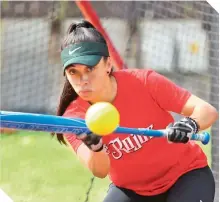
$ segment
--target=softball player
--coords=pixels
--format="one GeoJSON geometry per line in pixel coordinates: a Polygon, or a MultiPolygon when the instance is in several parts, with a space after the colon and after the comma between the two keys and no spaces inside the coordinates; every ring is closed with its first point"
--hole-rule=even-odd
{"type": "Polygon", "coordinates": [[[56,134],[58,141],[70,144],[75,153],[96,177],[103,178],[109,175],[111,183],[104,202],[201,202],[212,202],[214,198],[215,186],[213,175],[208,165],[206,156],[200,147],[194,142],[189,140],[192,134],[208,128],[216,121],[218,115],[216,109],[208,103],[151,69],[130,69],[113,71],[108,49],[106,42],[102,35],[86,20],[79,23],[71,24],[61,46],[61,58],[66,79],[57,112],[59,116],[84,118],[86,111],[91,104],[101,101],[111,102],[120,112],[120,125],[135,128],[163,129],[168,126],[169,133],[167,138],[152,138],[130,134],[113,134],[102,137],[92,134],[87,135],[83,134],[78,135],[56,134]],[[183,118],[175,122],[170,112],[174,112],[183,115],[183,118]]]}

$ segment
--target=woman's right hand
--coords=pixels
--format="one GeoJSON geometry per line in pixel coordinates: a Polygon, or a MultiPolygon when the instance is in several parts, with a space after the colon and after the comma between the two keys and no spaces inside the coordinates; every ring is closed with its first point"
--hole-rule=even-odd
{"type": "Polygon", "coordinates": [[[102,137],[95,134],[91,132],[85,132],[83,133],[77,134],[77,139],[82,140],[83,143],[91,150],[95,152],[100,152],[103,148],[103,146],[102,137]]]}

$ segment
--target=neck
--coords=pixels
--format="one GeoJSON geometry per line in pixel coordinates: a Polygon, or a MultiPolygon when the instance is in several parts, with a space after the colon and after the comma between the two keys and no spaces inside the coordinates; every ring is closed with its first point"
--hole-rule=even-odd
{"type": "Polygon", "coordinates": [[[103,87],[103,90],[95,100],[90,101],[90,103],[103,102],[113,102],[116,96],[117,92],[117,83],[114,77],[112,76],[110,76],[110,78],[106,83],[105,87],[103,87]]]}

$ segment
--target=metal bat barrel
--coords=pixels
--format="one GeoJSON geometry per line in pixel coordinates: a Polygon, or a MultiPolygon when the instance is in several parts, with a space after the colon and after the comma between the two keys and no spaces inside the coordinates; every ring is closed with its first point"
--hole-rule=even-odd
{"type": "Polygon", "coordinates": [[[83,132],[88,130],[85,123],[82,119],[74,118],[76,119],[62,117],[58,116],[48,115],[29,113],[13,112],[5,111],[1,111],[0,114],[0,127],[3,128],[11,128],[20,130],[37,131],[49,132],[62,133],[67,133],[71,134],[83,132]]]}
{"type": "Polygon", "coordinates": [[[85,121],[82,120],[84,119],[76,118],[68,118],[59,116],[49,115],[38,114],[30,113],[13,112],[5,111],[1,111],[0,114],[0,120],[3,121],[24,122],[22,123],[32,123],[46,125],[50,124],[51,125],[59,125],[70,126],[72,125],[77,126],[86,127],[85,121]]]}
{"type": "MultiPolygon", "coordinates": [[[[0,114],[0,127],[5,128],[11,128],[21,130],[37,131],[52,132],[59,133],[78,134],[89,131],[87,127],[84,119],[76,118],[67,118],[58,116],[38,114],[28,113],[1,111],[0,114]]],[[[161,137],[167,136],[167,130],[151,130],[144,128],[135,128],[119,127],[113,132],[117,133],[142,135],[146,136],[161,137]]],[[[210,137],[209,133],[205,132],[200,134],[193,134],[191,140],[201,141],[204,144],[208,144],[210,137]]]]}

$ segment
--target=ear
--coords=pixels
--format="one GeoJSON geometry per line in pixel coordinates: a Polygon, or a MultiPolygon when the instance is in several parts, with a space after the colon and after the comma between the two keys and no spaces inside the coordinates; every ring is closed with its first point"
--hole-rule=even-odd
{"type": "Polygon", "coordinates": [[[112,62],[111,57],[108,57],[106,63],[106,68],[107,72],[109,72],[110,73],[112,69],[112,62]]]}

